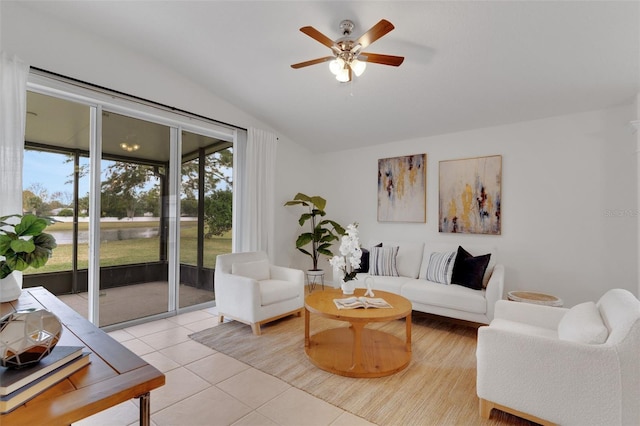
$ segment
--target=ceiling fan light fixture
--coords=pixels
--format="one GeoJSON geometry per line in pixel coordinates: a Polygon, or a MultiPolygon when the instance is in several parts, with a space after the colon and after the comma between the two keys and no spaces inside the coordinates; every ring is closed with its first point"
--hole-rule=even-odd
{"type": "Polygon", "coordinates": [[[343,69],[344,69],[344,64],[345,64],[343,59],[338,57],[339,58],[333,59],[335,60],[330,61],[329,66],[330,70],[334,75],[338,75],[339,72],[343,69]]]}
{"type": "Polygon", "coordinates": [[[357,59],[353,59],[349,64],[351,68],[357,77],[361,76],[364,71],[365,71],[366,67],[366,62],[362,61],[360,61],[357,59]]]}
{"type": "Polygon", "coordinates": [[[336,80],[338,80],[340,82],[347,82],[350,80],[349,75],[349,71],[347,67],[345,67],[339,71],[336,75],[336,80]]]}

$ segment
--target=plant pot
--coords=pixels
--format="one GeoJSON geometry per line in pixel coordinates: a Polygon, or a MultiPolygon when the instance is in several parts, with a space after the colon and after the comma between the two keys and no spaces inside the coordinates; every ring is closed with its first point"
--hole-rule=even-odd
{"type": "Polygon", "coordinates": [[[354,280],[350,280],[345,282],[344,280],[341,280],[341,288],[343,292],[344,295],[353,295],[355,290],[355,284],[354,280]]]}
{"type": "Polygon", "coordinates": [[[311,270],[307,270],[307,275],[310,276],[323,276],[324,274],[324,270],[320,269],[309,269],[311,270]]]}
{"type": "Polygon", "coordinates": [[[310,292],[314,290],[317,284],[321,285],[324,291],[324,270],[320,269],[312,269],[306,271],[306,279],[308,287],[310,292]]]}
{"type": "Polygon", "coordinates": [[[0,280],[0,302],[5,302],[17,300],[21,294],[23,282],[23,273],[20,271],[14,271],[6,277],[0,280]]]}

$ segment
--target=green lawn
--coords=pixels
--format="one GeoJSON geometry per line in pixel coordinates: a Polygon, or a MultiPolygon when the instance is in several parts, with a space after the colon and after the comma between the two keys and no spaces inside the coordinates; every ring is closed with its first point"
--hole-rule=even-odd
{"type": "MultiPolygon", "coordinates": [[[[111,266],[159,261],[159,237],[106,242],[101,244],[100,250],[101,266],[111,266]]],[[[195,222],[181,222],[180,254],[181,263],[195,265],[197,260],[197,226],[195,222]]],[[[71,270],[72,262],[72,244],[60,244],[53,252],[52,256],[44,267],[37,269],[28,268],[24,274],[31,274],[71,270]]],[[[217,255],[231,252],[231,231],[220,237],[205,239],[204,244],[204,267],[214,268],[217,255]]],[[[118,229],[145,226],[158,226],[158,222],[105,222],[101,224],[101,229],[118,229]]],[[[88,268],[88,244],[80,244],[78,248],[78,269],[84,269],[88,268]]],[[[47,228],[47,231],[72,230],[72,223],[57,223],[47,228]]],[[[88,230],[88,223],[79,223],[79,230],[88,230]]]]}
{"type": "MultiPolygon", "coordinates": [[[[143,227],[159,227],[159,221],[154,221],[136,222],[125,220],[115,222],[100,222],[101,229],[117,229],[143,227]]],[[[74,225],[70,222],[57,222],[47,227],[45,232],[66,231],[71,231],[74,225]]],[[[79,222],[78,225],[80,231],[84,231],[88,230],[89,222],[79,222]]],[[[181,222],[181,226],[186,227],[195,227],[197,222],[193,222],[181,222]]]]}

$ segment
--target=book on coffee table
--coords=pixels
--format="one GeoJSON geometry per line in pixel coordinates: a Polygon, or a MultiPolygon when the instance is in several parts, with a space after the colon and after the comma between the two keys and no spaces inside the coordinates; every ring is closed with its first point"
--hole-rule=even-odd
{"type": "Polygon", "coordinates": [[[335,304],[338,309],[352,309],[365,308],[363,309],[372,308],[392,308],[392,306],[382,298],[358,297],[348,297],[350,298],[336,299],[333,300],[335,304]]]}
{"type": "Polygon", "coordinates": [[[0,396],[0,413],[3,414],[9,412],[35,397],[79,370],[90,363],[90,352],[81,352],[81,354],[51,371],[31,381],[10,393],[5,395],[0,396]]]}
{"type": "Polygon", "coordinates": [[[5,396],[49,373],[61,366],[81,356],[83,350],[83,346],[66,346],[58,345],[53,348],[50,354],[45,357],[37,363],[17,369],[13,368],[0,367],[0,396],[5,396]]]}

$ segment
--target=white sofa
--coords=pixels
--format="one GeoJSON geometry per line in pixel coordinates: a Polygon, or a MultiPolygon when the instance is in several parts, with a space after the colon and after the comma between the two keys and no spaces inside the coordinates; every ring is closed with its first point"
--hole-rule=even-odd
{"type": "Polygon", "coordinates": [[[372,241],[367,249],[382,243],[383,247],[398,247],[396,261],[398,276],[388,276],[372,275],[368,272],[358,273],[356,283],[356,288],[366,288],[365,279],[370,276],[373,280],[372,288],[402,295],[412,302],[413,310],[453,318],[484,324],[489,324],[493,318],[495,302],[503,298],[504,284],[504,266],[496,262],[496,249],[488,246],[479,246],[474,244],[406,242],[388,241],[372,241]],[[459,245],[474,256],[492,254],[483,281],[486,288],[478,290],[455,284],[442,284],[426,280],[426,273],[432,253],[457,251],[459,245]]]}
{"type": "Polygon", "coordinates": [[[489,326],[480,327],[478,331],[477,358],[477,393],[480,400],[480,415],[488,419],[493,407],[542,424],[583,425],[640,425],[640,301],[627,289],[610,289],[596,303],[587,302],[576,305],[569,309],[502,300],[497,303],[495,317],[489,326]]]}

